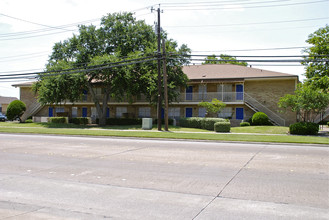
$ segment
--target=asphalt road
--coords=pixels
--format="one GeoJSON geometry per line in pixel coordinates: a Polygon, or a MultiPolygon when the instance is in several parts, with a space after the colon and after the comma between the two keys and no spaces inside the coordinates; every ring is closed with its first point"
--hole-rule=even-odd
{"type": "Polygon", "coordinates": [[[0,134],[0,219],[108,219],[267,219],[329,219],[329,146],[314,146],[205,142],[189,141],[159,140],[89,137],[73,137],[34,135],[0,134]]]}

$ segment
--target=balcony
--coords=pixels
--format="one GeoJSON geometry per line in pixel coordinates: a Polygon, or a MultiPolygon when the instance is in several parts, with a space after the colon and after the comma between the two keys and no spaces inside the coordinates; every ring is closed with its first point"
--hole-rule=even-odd
{"type": "Polygon", "coordinates": [[[225,102],[240,103],[244,101],[244,96],[243,92],[209,92],[207,93],[202,94],[198,93],[181,93],[180,97],[179,98],[179,102],[201,102],[205,101],[206,102],[210,102],[215,98],[219,100],[220,101],[225,102]]]}
{"type": "MultiPolygon", "coordinates": [[[[194,102],[196,103],[205,101],[206,102],[210,102],[215,98],[219,100],[220,101],[228,103],[240,103],[244,102],[244,93],[242,92],[209,92],[207,93],[202,93],[204,94],[196,93],[181,93],[179,97],[178,98],[177,102],[183,103],[184,102],[190,102],[188,103],[194,102]]],[[[137,98],[137,97],[133,98],[133,103],[146,102],[148,102],[145,97],[146,96],[140,95],[142,96],[137,98]]],[[[93,102],[90,95],[87,96],[86,95],[82,101],[83,102],[93,102]]],[[[99,94],[95,97],[97,97],[99,101],[102,101],[102,96],[103,95],[99,94]]],[[[110,98],[109,102],[111,103],[115,103],[118,101],[116,101],[112,98],[110,98]]],[[[120,102],[127,102],[129,101],[125,98],[120,102]]]]}

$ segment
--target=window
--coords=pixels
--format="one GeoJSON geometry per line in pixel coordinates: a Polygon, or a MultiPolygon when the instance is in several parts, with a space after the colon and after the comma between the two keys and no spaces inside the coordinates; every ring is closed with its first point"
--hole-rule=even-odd
{"type": "Polygon", "coordinates": [[[199,85],[199,99],[201,100],[205,100],[207,97],[207,86],[206,84],[203,84],[199,85]]]}
{"type": "Polygon", "coordinates": [[[65,112],[64,107],[56,107],[55,111],[57,112],[55,113],[61,113],[65,112]]]}
{"type": "Polygon", "coordinates": [[[206,113],[206,109],[204,108],[199,108],[198,111],[198,117],[205,117],[206,113]]]}
{"type": "Polygon", "coordinates": [[[77,107],[72,107],[72,117],[75,118],[77,117],[78,109],[77,107]]]}
{"type": "Polygon", "coordinates": [[[226,107],[222,109],[220,113],[218,113],[218,117],[223,118],[232,118],[232,107],[226,107]]]}
{"type": "Polygon", "coordinates": [[[125,112],[126,114],[127,112],[127,107],[117,107],[116,110],[116,116],[117,118],[121,118],[125,112]]]}
{"type": "Polygon", "coordinates": [[[177,108],[172,107],[168,109],[168,117],[171,118],[179,118],[180,116],[180,108],[175,107],[177,108]]]}
{"type": "Polygon", "coordinates": [[[139,112],[138,114],[139,118],[149,118],[151,115],[151,111],[150,107],[141,107],[139,108],[139,112]]]}

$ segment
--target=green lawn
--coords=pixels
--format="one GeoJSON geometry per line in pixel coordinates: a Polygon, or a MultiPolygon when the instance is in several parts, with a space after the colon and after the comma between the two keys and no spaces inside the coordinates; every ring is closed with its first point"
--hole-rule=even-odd
{"type": "Polygon", "coordinates": [[[234,133],[253,133],[270,134],[288,134],[289,130],[289,128],[288,127],[274,126],[248,126],[244,127],[235,127],[231,128],[231,132],[234,133]]]}
{"type": "Polygon", "coordinates": [[[199,129],[193,129],[176,127],[170,126],[170,132],[157,132],[155,126],[152,131],[144,131],[140,129],[140,126],[109,126],[100,128],[95,126],[87,126],[67,125],[40,123],[7,123],[0,123],[0,132],[7,133],[24,133],[47,134],[78,135],[106,136],[129,137],[158,138],[185,139],[211,140],[226,141],[237,141],[260,142],[294,143],[302,143],[325,144],[329,145],[329,137],[307,136],[296,136],[286,135],[287,128],[281,127],[266,126],[264,127],[254,127],[232,128],[233,133],[229,134],[212,132],[199,129]],[[244,134],[233,134],[236,133],[253,133],[258,131],[256,135],[244,134]],[[271,132],[270,134],[280,134],[278,135],[265,135],[264,132],[271,132]],[[176,131],[182,131],[180,132],[174,132],[176,131]]]}

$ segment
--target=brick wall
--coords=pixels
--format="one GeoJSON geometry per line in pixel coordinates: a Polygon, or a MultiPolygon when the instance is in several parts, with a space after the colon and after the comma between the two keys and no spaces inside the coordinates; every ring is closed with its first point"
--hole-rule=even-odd
{"type": "Polygon", "coordinates": [[[280,97],[282,97],[286,94],[293,94],[295,89],[296,81],[295,79],[275,79],[271,80],[245,80],[245,86],[244,91],[259,102],[286,120],[286,126],[289,126],[289,124],[296,122],[296,113],[289,111],[282,113],[278,112],[279,108],[277,104],[279,101],[280,97]]]}

